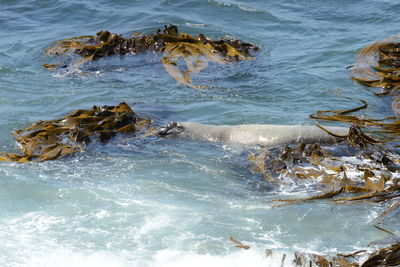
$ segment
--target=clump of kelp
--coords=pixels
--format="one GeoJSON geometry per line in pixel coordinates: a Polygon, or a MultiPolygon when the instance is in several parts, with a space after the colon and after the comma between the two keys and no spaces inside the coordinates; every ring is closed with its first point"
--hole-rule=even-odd
{"type": "MultiPolygon", "coordinates": [[[[81,56],[72,64],[76,66],[88,61],[95,60],[108,56],[115,55],[122,55],[149,52],[154,52],[163,53],[161,61],[167,72],[179,83],[199,89],[204,87],[192,85],[190,75],[197,73],[207,68],[209,62],[223,63],[251,59],[250,50],[256,51],[259,48],[253,44],[247,43],[237,40],[226,38],[215,40],[208,38],[201,34],[196,37],[183,33],[179,33],[177,26],[172,25],[164,27],[163,31],[159,30],[154,34],[135,34],[131,37],[127,37],[106,31],[100,31],[94,36],[85,36],[75,37],[57,41],[54,45],[46,49],[45,56],[54,56],[61,60],[63,55],[70,54],[76,54],[81,56]],[[182,72],[179,70],[178,59],[183,59],[186,64],[186,69],[182,72]]],[[[65,61],[53,64],[43,64],[44,67],[51,70],[57,67],[67,67],[65,61]]]]}
{"type": "Polygon", "coordinates": [[[309,253],[295,253],[294,266],[305,267],[312,266],[329,267],[333,266],[342,267],[371,267],[380,266],[384,267],[391,266],[400,266],[400,243],[397,243],[388,247],[377,249],[371,252],[364,250],[357,251],[351,254],[339,254],[333,257],[327,257],[315,254],[309,253]],[[368,258],[365,260],[360,259],[366,257],[368,258]]]}
{"type": "MultiPolygon", "coordinates": [[[[323,121],[339,122],[349,125],[349,134],[345,136],[338,136],[321,126],[320,128],[338,139],[337,150],[340,146],[345,147],[340,155],[332,155],[317,144],[310,146],[300,144],[296,147],[287,147],[283,149],[278,157],[272,160],[268,160],[269,151],[249,156],[252,163],[263,173],[267,180],[277,182],[272,177],[276,176],[300,179],[317,179],[320,183],[320,193],[310,198],[283,200],[288,203],[295,203],[303,201],[327,198],[331,198],[336,202],[346,202],[360,200],[384,201],[400,196],[400,187],[398,174],[400,161],[398,154],[390,151],[399,147],[400,125],[400,118],[396,116],[375,119],[351,114],[367,107],[367,101],[361,100],[362,105],[354,108],[342,110],[323,110],[309,116],[313,119],[323,121]],[[351,178],[348,173],[359,173],[351,178]]],[[[352,79],[371,88],[381,88],[380,92],[372,91],[377,95],[395,94],[400,87],[400,43],[392,42],[397,38],[393,37],[367,46],[359,51],[355,64],[352,68],[353,74],[352,79]]],[[[397,116],[399,112],[396,104],[399,97],[395,96],[392,106],[397,116]]]]}
{"type": "MultiPolygon", "coordinates": [[[[393,37],[370,45],[360,50],[357,56],[355,65],[351,67],[352,71],[352,79],[369,88],[377,96],[390,95],[395,96],[391,106],[397,116],[374,119],[363,116],[351,114],[367,107],[367,101],[360,100],[363,104],[359,107],[343,110],[326,110],[318,111],[309,117],[319,121],[341,122],[350,126],[347,136],[336,135],[323,127],[318,127],[337,138],[337,144],[333,146],[322,146],[318,144],[305,144],[289,145],[279,148],[265,149],[249,155],[253,170],[262,174],[266,180],[273,184],[283,184],[288,182],[305,183],[314,180],[313,186],[317,189],[315,194],[310,197],[291,199],[276,199],[284,205],[294,204],[309,201],[328,199],[335,203],[386,202],[391,204],[374,220],[374,227],[394,235],[382,227],[384,218],[389,214],[397,211],[400,206],[400,158],[398,153],[400,130],[400,98],[398,94],[400,87],[400,42],[394,42],[399,37],[393,37]]],[[[370,252],[365,250],[359,251],[346,255],[340,254],[330,257],[307,253],[296,253],[294,266],[400,266],[400,238],[396,235],[394,240],[390,246],[370,252]]]]}
{"type": "MultiPolygon", "coordinates": [[[[286,252],[281,255],[281,262],[280,266],[287,266],[287,265],[299,267],[311,267],[315,266],[320,267],[371,267],[380,266],[384,267],[393,266],[400,266],[400,243],[397,242],[389,246],[372,250],[361,250],[348,254],[338,254],[334,256],[328,256],[311,253],[307,253],[295,252],[291,262],[289,262],[286,252]]],[[[234,243],[236,248],[246,249],[247,250],[252,248],[231,237],[228,239],[234,243]]],[[[266,258],[272,258],[274,253],[270,248],[265,251],[266,258]]],[[[387,240],[380,240],[384,242],[387,240]]],[[[378,244],[381,241],[377,241],[378,244]]]]}
{"type": "Polygon", "coordinates": [[[374,43],[366,46],[358,52],[354,66],[350,67],[352,71],[352,79],[365,86],[378,89],[373,91],[375,95],[395,95],[392,105],[393,110],[399,115],[400,113],[400,99],[397,93],[400,88],[400,47],[399,36],[395,36],[374,43]]]}
{"type": "Polygon", "coordinates": [[[147,127],[150,122],[149,119],[138,117],[126,103],[123,102],[115,106],[104,106],[100,107],[96,106],[88,110],[81,109],[74,111],[68,115],[56,120],[46,121],[40,121],[33,124],[26,129],[22,130],[18,130],[13,133],[19,146],[23,154],[7,153],[0,154],[0,161],[20,162],[52,160],[64,157],[84,150],[84,145],[89,143],[94,140],[105,142],[119,133],[129,133],[139,131],[147,127]]]}
{"type": "Polygon", "coordinates": [[[282,148],[264,149],[256,153],[249,155],[249,159],[253,166],[253,170],[262,173],[265,179],[271,183],[278,184],[286,181],[281,179],[299,182],[303,180],[317,180],[319,194],[308,198],[280,200],[289,203],[295,203],[312,200],[331,198],[336,202],[344,202],[369,199],[376,201],[382,201],[400,196],[400,177],[397,173],[400,169],[400,158],[397,153],[391,151],[386,144],[396,140],[396,135],[400,134],[398,122],[386,123],[379,120],[368,119],[348,114],[368,107],[367,103],[363,101],[363,105],[358,107],[344,110],[334,110],[318,111],[310,117],[319,120],[343,122],[350,125],[348,134],[344,136],[337,135],[318,125],[323,130],[335,137],[337,141],[337,145],[321,147],[319,143],[311,144],[300,143],[296,145],[288,145],[282,148]]]}
{"type": "Polygon", "coordinates": [[[269,183],[280,185],[291,183],[298,183],[314,181],[317,186],[317,194],[310,197],[294,199],[286,199],[276,200],[290,204],[320,199],[331,199],[335,202],[343,202],[367,200],[382,201],[400,196],[400,176],[396,173],[400,168],[398,155],[378,144],[369,143],[361,148],[349,145],[349,141],[360,143],[361,139],[367,138],[357,127],[351,127],[347,138],[351,141],[345,140],[338,140],[338,144],[334,147],[322,147],[319,143],[311,144],[300,143],[296,145],[287,145],[282,148],[265,149],[249,155],[249,159],[252,164],[253,171],[261,173],[269,183]]]}
{"type": "MultiPolygon", "coordinates": [[[[285,185],[289,183],[308,183],[316,191],[312,196],[300,198],[278,199],[274,200],[275,206],[289,205],[312,201],[328,200],[338,204],[345,204],[365,202],[379,203],[386,202],[390,204],[374,221],[373,226],[390,234],[395,235],[382,227],[384,220],[388,214],[396,212],[400,206],[400,158],[397,147],[400,130],[398,117],[379,119],[373,119],[349,114],[367,108],[367,104],[364,100],[362,105],[358,107],[344,110],[332,110],[318,111],[310,117],[322,121],[330,121],[346,123],[350,126],[348,134],[344,136],[336,135],[318,124],[321,129],[337,138],[337,144],[333,145],[307,144],[303,143],[291,144],[282,147],[263,149],[248,156],[254,171],[260,173],[269,183],[277,185],[285,185]]],[[[400,262],[400,243],[398,237],[393,245],[370,252],[365,250],[356,252],[348,255],[324,256],[307,253],[296,253],[293,266],[357,266],[398,266],[400,262]]]]}

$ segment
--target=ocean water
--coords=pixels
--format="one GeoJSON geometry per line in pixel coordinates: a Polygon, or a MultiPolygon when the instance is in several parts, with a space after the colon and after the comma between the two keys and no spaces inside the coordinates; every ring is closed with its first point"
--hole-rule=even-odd
{"type": "MultiPolygon", "coordinates": [[[[338,97],[338,90],[343,95],[368,100],[369,109],[361,112],[376,117],[391,115],[390,98],[378,98],[350,81],[345,67],[352,65],[357,50],[369,43],[398,34],[400,2],[385,0],[294,1],[230,0],[101,1],[83,0],[17,1],[1,0],[0,6],[0,151],[18,152],[11,132],[37,121],[54,119],[80,108],[89,108],[93,105],[113,105],[125,101],[140,115],[151,117],[158,126],[171,121],[192,121],[210,124],[270,123],[275,124],[313,124],[308,116],[318,110],[348,108],[359,103],[338,97]],[[137,32],[150,33],[166,24],[176,24],[182,32],[195,35],[201,33],[212,38],[229,36],[257,44],[262,49],[255,53],[256,59],[233,64],[213,65],[193,77],[195,84],[211,85],[208,89],[201,91],[180,85],[163,70],[159,55],[151,54],[107,58],[82,66],[89,74],[47,71],[40,66],[50,60],[43,57],[44,49],[57,40],[73,36],[90,35],[102,30],[125,34],[137,32]]],[[[302,196],[311,193],[308,187],[273,188],[248,169],[247,153],[253,149],[224,144],[175,139],[118,137],[105,145],[93,144],[84,153],[55,161],[22,164],[0,163],[0,266],[279,266],[283,253],[288,254],[287,267],[295,250],[325,254],[346,253],[367,247],[370,242],[387,237],[385,233],[372,227],[373,219],[385,208],[384,204],[335,205],[324,201],[274,208],[273,199],[290,196],[302,196]],[[237,248],[228,238],[233,237],[252,247],[248,251],[237,248]],[[265,256],[265,249],[274,249],[272,259],[265,256]]],[[[396,232],[398,224],[393,220],[387,227],[396,232]]]]}

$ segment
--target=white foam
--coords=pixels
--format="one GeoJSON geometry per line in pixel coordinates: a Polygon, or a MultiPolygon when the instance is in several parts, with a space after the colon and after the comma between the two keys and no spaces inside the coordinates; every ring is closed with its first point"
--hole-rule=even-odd
{"type": "Polygon", "coordinates": [[[139,232],[140,235],[145,235],[152,231],[158,230],[161,228],[166,227],[170,224],[170,220],[169,216],[168,216],[164,214],[161,215],[147,218],[146,221],[140,229],[139,232]]]}
{"type": "Polygon", "coordinates": [[[72,267],[70,266],[78,267],[82,266],[83,267],[111,267],[128,266],[132,266],[125,260],[118,255],[107,251],[98,251],[90,253],[86,252],[76,251],[66,248],[61,247],[50,251],[42,251],[42,253],[39,253],[29,256],[28,257],[25,262],[17,266],[25,266],[58,267],[72,267]]]}
{"type": "MultiPolygon", "coordinates": [[[[154,266],[169,267],[184,267],[188,266],[195,267],[202,267],[206,266],[209,267],[214,266],[223,267],[248,266],[257,267],[280,266],[282,261],[283,252],[276,253],[276,250],[271,257],[266,257],[266,250],[253,248],[248,250],[239,249],[237,251],[224,255],[198,254],[196,253],[184,251],[169,249],[160,251],[153,257],[154,263],[153,261],[154,266]]],[[[287,257],[284,264],[281,266],[292,266],[292,258],[287,257]]]]}
{"type": "Polygon", "coordinates": [[[241,10],[249,12],[262,13],[263,11],[259,9],[254,8],[242,5],[238,5],[238,6],[241,10]]]}

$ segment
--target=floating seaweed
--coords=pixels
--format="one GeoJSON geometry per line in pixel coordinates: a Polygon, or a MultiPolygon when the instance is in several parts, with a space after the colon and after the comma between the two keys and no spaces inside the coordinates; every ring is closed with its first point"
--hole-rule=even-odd
{"type": "Polygon", "coordinates": [[[235,247],[247,250],[251,248],[249,247],[251,246],[245,245],[241,242],[237,240],[232,237],[230,237],[229,240],[236,245],[235,246],[235,247]]]}
{"type": "MultiPolygon", "coordinates": [[[[382,227],[385,218],[400,207],[400,164],[400,156],[392,149],[399,146],[400,126],[400,119],[396,116],[376,119],[350,114],[359,110],[367,108],[367,102],[361,99],[362,105],[344,110],[321,110],[309,116],[320,121],[331,121],[343,123],[350,126],[348,135],[344,136],[335,135],[323,127],[318,127],[337,138],[337,144],[333,146],[321,146],[317,144],[307,144],[288,145],[284,147],[262,150],[249,156],[253,171],[261,173],[268,182],[279,185],[289,182],[300,183],[310,181],[315,181],[316,193],[310,197],[291,199],[277,199],[285,205],[324,199],[329,199],[335,203],[351,203],[363,201],[378,202],[388,201],[390,205],[375,219],[373,226],[395,236],[388,241],[395,241],[393,245],[370,252],[363,250],[347,255],[340,254],[328,257],[309,253],[296,253],[294,262],[295,266],[363,266],[400,266],[400,238],[382,227]]],[[[400,42],[393,42],[400,37],[394,37],[373,44],[361,49],[357,56],[356,63],[352,68],[353,74],[352,79],[370,88],[380,88],[380,91],[372,90],[376,96],[395,95],[391,106],[396,115],[400,115],[400,98],[398,94],[400,87],[400,42]]]]}
{"type": "MultiPolygon", "coordinates": [[[[365,250],[365,249],[356,251],[349,254],[321,255],[313,253],[301,252],[294,252],[292,255],[292,259],[290,266],[303,267],[310,267],[314,266],[323,267],[369,267],[380,266],[384,267],[393,266],[400,266],[400,245],[399,238],[397,238],[396,242],[387,247],[365,250]]],[[[248,246],[244,245],[239,241],[231,237],[229,240],[235,244],[237,248],[252,249],[248,246]]],[[[272,258],[274,253],[272,249],[267,249],[265,253],[267,258],[272,258]]],[[[281,266],[285,265],[287,254],[283,252],[281,260],[281,266]]]]}
{"type": "MultiPolygon", "coordinates": [[[[310,118],[322,121],[330,121],[339,122],[353,126],[352,129],[357,129],[363,133],[357,136],[358,140],[354,137],[348,140],[352,142],[358,142],[360,146],[368,143],[393,143],[394,146],[398,146],[398,144],[400,133],[400,118],[393,116],[377,119],[369,118],[365,116],[349,115],[348,113],[356,111],[367,107],[366,101],[359,100],[363,102],[362,106],[346,110],[322,110],[310,115],[310,118]],[[368,135],[364,134],[363,131],[374,136],[373,138],[368,135]]],[[[340,136],[335,135],[320,126],[321,129],[332,135],[340,138],[340,136]]],[[[350,131],[350,135],[355,133],[350,131]]]]}
{"type": "MultiPolygon", "coordinates": [[[[136,34],[132,37],[127,37],[106,31],[100,31],[94,36],[86,36],[74,37],[58,41],[52,46],[46,49],[45,56],[54,56],[60,59],[62,55],[75,54],[81,56],[72,64],[76,67],[85,62],[102,58],[106,56],[132,54],[148,52],[153,52],[164,53],[161,62],[166,70],[178,83],[198,89],[205,87],[192,85],[190,75],[200,72],[207,67],[209,62],[223,63],[251,59],[250,51],[257,51],[258,47],[253,44],[242,42],[239,40],[225,38],[214,40],[207,38],[202,34],[196,37],[183,33],[179,33],[177,26],[172,25],[165,26],[163,32],[159,29],[156,34],[145,34],[147,35],[136,34]],[[186,70],[181,72],[177,61],[182,58],[186,64],[186,70]]],[[[50,64],[43,64],[46,69],[53,70],[59,67],[65,67],[69,65],[64,62],[50,64]]]]}
{"type": "Polygon", "coordinates": [[[376,94],[387,94],[392,90],[396,88],[400,83],[400,42],[395,41],[400,38],[400,36],[397,36],[389,38],[370,44],[363,48],[358,52],[354,66],[351,67],[352,73],[352,79],[365,85],[371,87],[381,88],[382,92],[376,92],[376,94]]]}
{"type": "MultiPolygon", "coordinates": [[[[336,181],[340,171],[332,170],[327,174],[315,172],[312,174],[317,177],[324,177],[325,188],[331,188],[322,194],[310,198],[299,200],[292,200],[292,202],[324,198],[333,198],[340,194],[349,193],[357,195],[344,198],[335,198],[335,201],[362,200],[369,199],[376,201],[382,201],[396,197],[400,194],[396,173],[399,169],[399,156],[388,149],[389,145],[393,147],[399,147],[400,125],[400,119],[396,116],[375,119],[357,115],[349,114],[367,108],[367,101],[359,100],[363,104],[357,107],[343,110],[322,110],[310,115],[310,118],[322,121],[331,121],[344,123],[350,126],[349,134],[345,136],[339,136],[332,133],[320,125],[321,129],[334,136],[340,141],[356,149],[354,156],[370,162],[364,166],[348,165],[347,168],[351,167],[363,172],[363,178],[356,183],[347,177],[345,170],[346,165],[340,164],[343,172],[339,185],[336,181]],[[335,181],[335,186],[326,186],[326,181],[335,181]]],[[[352,68],[352,79],[366,86],[374,88],[381,88],[381,92],[373,91],[375,95],[384,95],[396,93],[400,86],[400,43],[395,42],[397,36],[374,43],[363,48],[358,52],[355,64],[352,68]]],[[[308,164],[314,165],[314,170],[319,165],[326,163],[333,156],[326,156],[322,159],[307,159],[308,164]]],[[[392,108],[398,114],[397,104],[400,100],[397,95],[393,101],[392,108]]],[[[343,157],[336,158],[334,162],[343,162],[343,157]]],[[[310,177],[310,173],[305,176],[310,177]]]]}
{"type": "Polygon", "coordinates": [[[13,133],[23,154],[5,153],[0,154],[0,161],[22,162],[33,161],[41,161],[57,159],[84,150],[84,145],[96,139],[102,142],[106,142],[118,133],[128,133],[137,131],[151,123],[149,119],[139,118],[126,103],[123,102],[115,106],[104,106],[100,107],[96,106],[89,110],[83,110],[79,109],[60,119],[48,121],[40,121],[33,124],[24,130],[18,130],[13,133]]]}
{"type": "MultiPolygon", "coordinates": [[[[285,264],[287,257],[286,253],[281,254],[281,266],[286,266],[288,263],[290,266],[303,267],[314,267],[312,266],[321,267],[369,267],[382,266],[380,267],[396,266],[400,266],[400,243],[397,237],[397,241],[389,246],[381,248],[371,249],[366,250],[366,249],[356,251],[349,254],[321,255],[313,253],[301,252],[294,252],[292,255],[292,261],[285,264]]],[[[244,245],[239,241],[231,237],[229,240],[235,244],[237,248],[247,249],[251,249],[251,247],[244,245]]],[[[273,249],[268,249],[264,252],[267,258],[272,258],[274,253],[273,249]]]]}
{"type": "Polygon", "coordinates": [[[270,149],[267,154],[264,149],[261,152],[250,154],[249,159],[253,167],[253,171],[260,173],[264,176],[266,180],[274,184],[279,185],[290,183],[300,183],[314,180],[318,190],[316,195],[310,197],[293,199],[278,199],[274,201],[283,202],[287,204],[293,204],[301,202],[324,199],[331,199],[335,202],[347,203],[348,202],[365,200],[378,201],[382,201],[394,198],[400,196],[399,176],[395,171],[400,170],[399,159],[398,155],[376,145],[370,145],[366,148],[361,149],[349,146],[345,140],[336,146],[341,146],[340,153],[335,154],[327,151],[318,144],[308,144],[288,145],[280,149],[270,149]],[[352,173],[351,177],[348,173],[352,173]]]}
{"type": "Polygon", "coordinates": [[[294,259],[295,266],[304,267],[312,266],[329,267],[333,266],[342,267],[372,267],[379,266],[383,267],[394,266],[400,266],[400,243],[397,243],[390,246],[382,248],[377,249],[371,252],[364,250],[357,251],[351,254],[346,255],[340,254],[332,257],[328,257],[315,254],[307,253],[295,253],[295,261],[294,259]],[[367,260],[361,260],[361,258],[365,258],[366,256],[367,260]]]}
{"type": "Polygon", "coordinates": [[[358,267],[359,265],[355,263],[351,263],[349,262],[343,257],[338,256],[334,257],[328,257],[316,254],[310,253],[303,253],[295,252],[294,266],[299,267],[307,267],[311,266],[326,267],[336,266],[337,267],[358,267]]]}
{"type": "Polygon", "coordinates": [[[379,249],[373,252],[369,257],[361,266],[362,267],[384,266],[399,266],[400,264],[400,243],[398,243],[391,246],[379,249]]]}
{"type": "Polygon", "coordinates": [[[395,36],[374,43],[366,46],[359,51],[356,57],[355,65],[351,67],[352,73],[352,79],[365,86],[372,88],[380,88],[380,91],[374,90],[373,91],[375,95],[395,95],[395,96],[392,102],[392,110],[398,115],[400,115],[400,98],[397,93],[400,88],[400,43],[398,40],[400,36],[395,36]]]}

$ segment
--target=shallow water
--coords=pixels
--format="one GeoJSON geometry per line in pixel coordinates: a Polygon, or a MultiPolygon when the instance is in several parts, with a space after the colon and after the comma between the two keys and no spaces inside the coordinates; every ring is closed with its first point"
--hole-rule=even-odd
{"type": "MultiPolygon", "coordinates": [[[[350,81],[345,68],[353,63],[356,51],[364,45],[398,33],[400,4],[395,1],[374,0],[360,1],[217,1],[213,0],[187,1],[71,1],[52,0],[48,1],[0,1],[0,125],[1,129],[0,148],[4,151],[18,151],[10,132],[36,121],[54,119],[79,108],[89,108],[93,105],[113,105],[125,100],[139,115],[150,116],[159,126],[169,121],[193,121],[212,124],[270,123],[275,124],[313,124],[307,116],[317,110],[346,108],[359,103],[340,98],[334,93],[339,89],[343,95],[359,97],[369,102],[368,114],[375,117],[391,115],[390,98],[378,98],[350,81]],[[103,59],[84,66],[90,75],[49,72],[40,66],[49,60],[43,57],[43,50],[56,40],[74,36],[93,34],[101,30],[127,34],[137,32],[149,33],[169,23],[177,25],[181,31],[195,35],[203,32],[207,37],[218,38],[227,35],[256,44],[262,48],[256,55],[257,59],[234,64],[214,65],[193,77],[195,84],[213,85],[208,90],[199,91],[179,85],[163,70],[159,55],[150,54],[103,59]]],[[[275,208],[269,200],[289,196],[303,196],[313,189],[305,186],[274,189],[248,169],[247,154],[248,148],[196,141],[151,138],[139,140],[121,136],[105,145],[90,145],[87,152],[72,157],[48,162],[21,164],[0,163],[0,266],[205,266],[277,266],[281,254],[296,251],[311,251],[322,253],[352,252],[388,235],[370,226],[374,218],[384,209],[384,205],[361,204],[349,206],[318,202],[275,208]],[[252,246],[248,251],[238,249],[228,240],[231,236],[252,246]],[[272,260],[265,257],[265,249],[275,249],[277,254],[272,260]]],[[[394,219],[386,225],[393,231],[399,229],[394,219]]]]}

